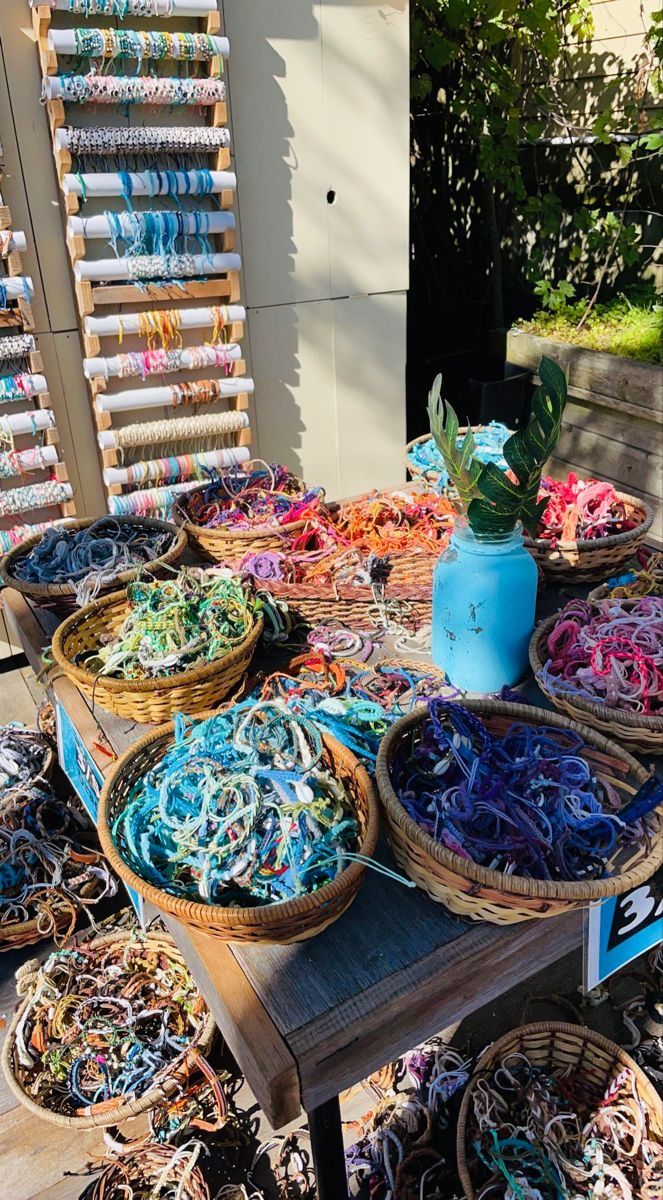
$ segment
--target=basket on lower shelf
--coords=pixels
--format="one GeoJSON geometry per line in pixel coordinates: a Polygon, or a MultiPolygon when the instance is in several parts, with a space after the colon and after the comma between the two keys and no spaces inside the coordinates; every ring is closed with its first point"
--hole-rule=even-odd
{"type": "MultiPolygon", "coordinates": [[[[534,918],[548,918],[587,906],[592,901],[622,893],[649,879],[663,860],[663,818],[654,813],[643,819],[647,834],[637,846],[622,845],[611,862],[614,874],[605,878],[580,882],[540,880],[499,872],[458,855],[437,841],[408,815],[390,784],[390,764],[396,749],[404,739],[415,737],[429,710],[420,705],[393,725],[381,744],[376,764],[376,780],[388,826],[389,840],[400,867],[433,899],[457,914],[497,924],[511,924],[534,918]]],[[[599,779],[606,777],[625,803],[649,777],[649,772],[617,745],[586,726],[570,722],[556,713],[530,706],[483,699],[465,699],[463,705],[482,719],[491,733],[502,736],[514,722],[551,727],[578,733],[586,744],[582,755],[591,762],[599,779]]]]}
{"type": "Polygon", "coordinates": [[[663,754],[663,715],[652,715],[640,714],[629,710],[609,707],[605,704],[568,693],[553,692],[547,687],[543,668],[549,657],[546,650],[548,637],[559,618],[558,614],[544,621],[536,628],[531,640],[529,650],[530,664],[538,685],[556,709],[577,721],[583,722],[605,735],[615,739],[630,751],[642,753],[663,754]]]}
{"type": "Polygon", "coordinates": [[[632,530],[601,538],[566,541],[558,540],[553,547],[550,539],[525,537],[523,542],[548,580],[560,583],[566,582],[578,584],[600,580],[617,573],[626,565],[644,541],[653,521],[653,510],[645,501],[625,493],[617,492],[617,498],[624,506],[627,515],[638,523],[632,530]]]}
{"type": "MultiPolygon", "coordinates": [[[[354,860],[335,878],[316,891],[288,900],[257,907],[234,907],[204,903],[175,896],[148,883],[134,872],[119,854],[111,834],[111,828],[137,782],[160,761],[173,739],[173,722],[140,739],[119,759],[106,779],[99,802],[98,829],[103,850],[113,868],[124,881],[163,912],[170,914],[183,924],[224,941],[290,944],[314,936],[336,920],[354,900],[363,881],[366,867],[354,860]]],[[[323,761],[352,798],[359,829],[357,853],[367,857],[373,853],[377,841],[379,814],[375,792],[367,772],[351,752],[330,735],[324,735],[323,761]]]]}
{"type": "Polygon", "coordinates": [[[474,1178],[471,1149],[476,1136],[473,1101],[477,1091],[492,1074],[496,1066],[510,1055],[525,1055],[531,1063],[560,1078],[573,1074],[573,1099],[593,1105],[599,1104],[609,1086],[618,1074],[626,1069],[633,1071],[639,1095],[648,1110],[650,1129],[659,1140],[663,1139],[663,1123],[661,1105],[657,1092],[643,1071],[621,1047],[591,1029],[562,1022],[546,1022],[525,1025],[515,1029],[493,1043],[481,1057],[470,1079],[463,1097],[458,1121],[456,1142],[458,1171],[466,1200],[474,1200],[480,1189],[479,1181],[474,1178]]]}
{"type": "MultiPolygon", "coordinates": [[[[20,579],[15,572],[21,560],[31,553],[44,536],[43,532],[30,537],[7,553],[0,563],[0,578],[5,585],[13,588],[37,606],[53,609],[57,614],[66,615],[79,608],[75,583],[71,581],[39,584],[20,579]]],[[[119,573],[99,587],[97,596],[101,597],[124,587],[143,571],[151,577],[158,578],[168,574],[168,568],[175,566],[183,555],[187,542],[186,533],[171,523],[156,518],[128,515],[121,518],[122,525],[131,525],[156,534],[171,534],[171,542],[167,549],[157,558],[119,573]]],[[[66,520],[60,527],[72,531],[88,528],[97,523],[99,518],[82,520],[66,520]]],[[[109,523],[113,524],[114,518],[108,516],[109,523]]]]}
{"type": "MultiPolygon", "coordinates": [[[[80,1130],[112,1126],[151,1110],[177,1095],[200,1054],[206,1054],[211,1046],[215,1031],[215,1021],[205,1005],[195,1020],[196,1027],[185,1048],[151,1078],[142,1094],[116,1097],[115,1102],[105,1101],[72,1115],[55,1111],[36,1102],[30,1090],[17,1038],[19,1031],[24,1038],[34,998],[40,985],[40,963],[31,959],[16,972],[17,990],[23,999],[11,1023],[2,1048],[1,1059],[4,1075],[11,1090],[20,1102],[33,1114],[61,1127],[80,1130]]],[[[149,949],[182,965],[183,961],[180,952],[168,936],[157,931],[144,934],[149,949]]],[[[88,943],[92,949],[101,950],[124,943],[128,945],[135,936],[130,932],[115,932],[98,936],[88,943]]],[[[82,936],[74,941],[83,942],[82,936]]]]}
{"type": "Polygon", "coordinates": [[[252,628],[240,643],[217,660],[173,675],[141,680],[120,679],[96,674],[77,664],[76,659],[83,653],[96,652],[113,635],[118,632],[130,610],[126,592],[121,591],[96,601],[68,617],[56,630],[52,643],[53,656],[56,664],[93,704],[124,718],[142,723],[162,723],[178,712],[194,714],[213,707],[220,701],[241,681],[249,666],[262,632],[263,618],[253,618],[252,628]]]}
{"type": "Polygon", "coordinates": [[[68,908],[60,912],[51,910],[41,913],[36,917],[20,921],[0,923],[0,953],[18,950],[53,937],[58,938],[64,936],[71,927],[71,913],[68,908]]]}

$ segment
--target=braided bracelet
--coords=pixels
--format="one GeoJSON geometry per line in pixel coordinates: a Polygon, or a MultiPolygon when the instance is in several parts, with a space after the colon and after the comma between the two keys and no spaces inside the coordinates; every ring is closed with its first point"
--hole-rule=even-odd
{"type": "Polygon", "coordinates": [[[71,498],[72,494],[71,484],[49,479],[49,481],[31,484],[19,488],[0,491],[0,518],[18,512],[34,510],[63,503],[71,498]]]}
{"type": "Polygon", "coordinates": [[[145,60],[159,61],[165,59],[209,62],[219,57],[214,38],[206,33],[185,33],[165,31],[151,31],[107,30],[77,27],[73,30],[76,55],[93,58],[126,58],[137,59],[139,63],[145,60]]]}
{"type": "Polygon", "coordinates": [[[61,98],[66,103],[126,104],[157,105],[212,105],[224,101],[226,96],[226,83],[217,77],[188,78],[150,76],[134,77],[102,75],[91,72],[86,75],[57,76],[61,98]]]}
{"type": "MultiPolygon", "coordinates": [[[[114,16],[123,21],[127,16],[150,17],[171,17],[173,13],[173,0],[68,0],[68,11],[73,14],[87,17],[98,16],[114,16]]],[[[55,7],[55,0],[50,0],[52,9],[55,7]]]]}
{"type": "Polygon", "coordinates": [[[228,147],[230,143],[230,132],[224,127],[188,126],[66,127],[66,144],[69,151],[76,155],[112,155],[122,153],[155,153],[162,154],[199,151],[205,153],[228,147]]]}
{"type": "Polygon", "coordinates": [[[21,334],[17,335],[0,338],[0,363],[14,359],[25,359],[35,348],[35,342],[34,337],[30,334],[21,334]]]}

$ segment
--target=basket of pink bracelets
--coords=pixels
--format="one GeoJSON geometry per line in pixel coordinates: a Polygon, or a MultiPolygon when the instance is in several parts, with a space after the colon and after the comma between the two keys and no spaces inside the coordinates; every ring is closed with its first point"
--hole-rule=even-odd
{"type": "Polygon", "coordinates": [[[314,627],[332,621],[346,627],[364,630],[377,624],[393,623],[413,632],[431,620],[432,573],[440,553],[446,547],[457,513],[453,503],[439,492],[373,492],[320,512],[298,532],[290,534],[282,548],[246,555],[238,569],[252,577],[256,586],[270,593],[274,598],[285,602],[293,616],[314,627]]]}
{"type": "Polygon", "coordinates": [[[597,729],[637,752],[663,754],[663,598],[654,594],[630,599],[608,598],[593,602],[576,599],[569,602],[561,612],[545,621],[535,631],[530,644],[530,662],[538,685],[558,710],[597,729]]]}
{"type": "Polygon", "coordinates": [[[214,475],[207,484],[188,493],[180,500],[177,510],[191,546],[207,561],[237,565],[244,556],[282,547],[287,536],[303,529],[306,522],[321,509],[324,493],[321,488],[310,488],[286,467],[254,460],[248,463],[233,467],[214,475]]]}
{"type": "Polygon", "coordinates": [[[581,583],[604,579],[608,575],[616,573],[628,562],[643,543],[653,521],[653,510],[645,501],[625,493],[616,491],[612,484],[595,480],[580,480],[570,472],[566,481],[557,481],[545,476],[541,481],[540,498],[550,497],[548,505],[539,524],[536,538],[525,537],[524,543],[547,578],[559,582],[581,583]]]}

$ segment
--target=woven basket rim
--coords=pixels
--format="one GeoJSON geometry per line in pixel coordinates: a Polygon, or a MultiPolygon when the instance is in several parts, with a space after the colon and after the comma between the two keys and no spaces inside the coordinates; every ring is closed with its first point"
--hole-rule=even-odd
{"type": "Polygon", "coordinates": [[[27,920],[0,924],[0,951],[12,949],[15,936],[19,934],[25,937],[34,934],[39,934],[35,941],[44,940],[52,937],[55,931],[59,930],[60,926],[65,927],[69,925],[71,918],[69,911],[55,916],[51,928],[42,932],[40,928],[40,922],[38,917],[32,917],[27,920]]]}
{"type": "MultiPolygon", "coordinates": [[[[102,849],[111,866],[126,883],[158,907],[186,923],[189,919],[196,924],[220,926],[232,934],[233,929],[268,929],[288,918],[295,920],[307,912],[322,909],[361,879],[366,869],[365,864],[351,861],[337,877],[316,891],[302,896],[257,907],[231,907],[218,904],[209,904],[174,896],[142,879],[124,861],[112,840],[109,823],[109,810],[115,781],[142,750],[156,743],[163,743],[164,753],[174,731],[174,722],[168,722],[132,744],[117,761],[106,778],[99,800],[97,826],[102,849]]],[[[335,760],[341,758],[351,767],[367,802],[367,827],[356,853],[372,856],[376,846],[380,821],[379,806],[374,785],[366,769],[350,751],[331,735],[322,733],[324,745],[335,760]]],[[[196,722],[218,714],[208,712],[196,715],[196,722]]]]}
{"type": "MultiPolygon", "coordinates": [[[[149,1087],[134,1100],[121,1102],[99,1114],[79,1115],[60,1114],[38,1103],[27,1093],[14,1073],[12,1063],[12,1054],[17,1026],[32,1003],[33,995],[30,991],[21,1001],[12,1019],[0,1053],[0,1063],[8,1085],[20,1102],[34,1114],[50,1122],[66,1128],[87,1129],[110,1126],[148,1111],[177,1089],[177,1079],[170,1076],[196,1053],[205,1053],[211,1045],[216,1027],[215,1020],[197,984],[206,1012],[201,1015],[200,1026],[190,1044],[160,1070],[154,1077],[149,1087]]],[[[117,930],[90,938],[85,937],[89,929],[72,936],[66,945],[78,947],[81,943],[98,949],[119,942],[127,942],[137,935],[135,930],[117,930]]],[[[166,931],[148,931],[141,936],[146,940],[168,944],[168,951],[189,969],[179,949],[166,931]]],[[[38,972],[42,969],[44,963],[39,961],[38,972]]]]}
{"type": "Polygon", "coordinates": [[[570,1039],[575,1039],[579,1046],[588,1043],[607,1053],[624,1068],[628,1068],[633,1071],[639,1091],[652,1111],[656,1112],[660,1103],[657,1092],[644,1072],[625,1050],[616,1043],[588,1027],[567,1022],[550,1021],[533,1023],[518,1026],[496,1040],[484,1050],[477,1063],[467,1084],[460,1107],[456,1135],[457,1167],[464,1194],[468,1200],[475,1200],[475,1193],[467,1162],[467,1124],[471,1100],[478,1081],[490,1068],[494,1062],[525,1038],[559,1034],[570,1039]]]}
{"type": "Polygon", "coordinates": [[[583,538],[566,540],[558,539],[553,548],[548,539],[524,536],[523,543],[530,551],[546,554],[562,551],[576,551],[586,554],[624,546],[637,537],[643,538],[652,525],[654,516],[653,508],[644,499],[617,490],[616,495],[618,499],[642,510],[644,515],[642,521],[632,529],[608,536],[604,538],[588,539],[583,538]]]}
{"type": "MultiPolygon", "coordinates": [[[[394,723],[380,744],[376,766],[376,779],[380,798],[389,818],[403,830],[406,836],[439,865],[461,877],[504,894],[559,901],[593,901],[622,893],[649,878],[663,859],[663,847],[660,836],[663,829],[663,815],[650,814],[653,831],[651,849],[643,861],[610,878],[582,882],[537,880],[488,868],[464,858],[437,842],[409,816],[391,786],[389,768],[392,751],[406,733],[422,723],[428,713],[427,705],[417,705],[411,712],[394,723]]],[[[572,721],[556,712],[525,704],[516,704],[484,699],[464,699],[463,706],[479,715],[503,715],[518,720],[556,727],[565,732],[574,731],[595,749],[621,761],[641,786],[651,774],[619,745],[579,722],[572,721]]]]}
{"type": "MultiPolygon", "coordinates": [[[[431,432],[429,432],[421,435],[408,441],[403,452],[403,456],[406,466],[412,475],[429,480],[433,480],[439,478],[440,471],[433,468],[426,470],[411,462],[408,457],[409,452],[417,445],[429,440],[433,440],[431,432]]],[[[458,435],[465,434],[470,427],[473,432],[480,431],[488,427],[485,422],[479,422],[475,424],[459,426],[458,435]]],[[[512,435],[514,431],[509,429],[509,434],[512,435]]]]}
{"type": "Polygon", "coordinates": [[[228,529],[224,527],[207,527],[196,524],[188,520],[184,521],[181,527],[187,535],[193,538],[199,538],[201,534],[211,541],[251,541],[258,538],[269,537],[273,538],[281,536],[285,539],[291,531],[300,531],[306,523],[303,519],[283,525],[278,524],[255,526],[243,529],[228,529]]]}
{"type": "MultiPolygon", "coordinates": [[[[57,527],[72,530],[86,528],[104,519],[119,521],[169,533],[173,536],[171,545],[157,558],[118,573],[107,585],[114,589],[124,586],[144,571],[148,572],[177,560],[183,553],[187,544],[186,532],[175,524],[158,518],[144,517],[132,514],[116,518],[111,514],[105,514],[101,518],[67,519],[57,527]]],[[[43,538],[47,531],[40,531],[11,549],[0,561],[0,578],[6,585],[29,597],[54,599],[76,595],[76,586],[72,581],[44,584],[37,584],[19,579],[12,572],[17,561],[30,553],[43,538]]]]}
{"type": "MultiPolygon", "coordinates": [[[[644,731],[649,734],[659,732],[663,733],[663,714],[639,714],[591,701],[571,693],[563,693],[561,697],[547,691],[540,677],[546,660],[542,657],[544,641],[561,614],[557,613],[541,622],[534,631],[529,646],[529,660],[538,687],[556,704],[558,699],[562,699],[580,711],[605,721],[611,721],[630,729],[644,731]]],[[[598,601],[591,602],[596,607],[598,601]]]]}
{"type": "Polygon", "coordinates": [[[200,667],[194,667],[174,675],[145,680],[125,680],[91,672],[72,663],[65,653],[63,643],[70,630],[78,624],[83,624],[92,614],[121,603],[128,604],[127,592],[123,590],[100,598],[71,614],[57,627],[52,640],[52,650],[55,661],[67,676],[92,689],[100,682],[109,693],[147,694],[168,691],[183,686],[189,686],[211,678],[221,670],[225,670],[245,653],[247,646],[258,641],[263,631],[263,617],[251,614],[252,624],[248,632],[237,645],[220,657],[200,667]]]}

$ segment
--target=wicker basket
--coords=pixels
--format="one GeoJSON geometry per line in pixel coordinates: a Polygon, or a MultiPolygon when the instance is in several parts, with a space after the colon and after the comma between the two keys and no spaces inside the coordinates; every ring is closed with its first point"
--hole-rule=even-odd
{"type": "Polygon", "coordinates": [[[473,1097],[481,1081],[489,1077],[497,1064],[510,1054],[523,1053],[534,1064],[554,1074],[564,1075],[571,1070],[574,1077],[573,1090],[574,1100],[594,1106],[599,1103],[612,1080],[625,1069],[632,1071],[635,1077],[638,1091],[648,1110],[651,1131],[660,1141],[663,1137],[663,1118],[660,1100],[655,1089],[643,1071],[623,1049],[605,1037],[585,1027],[561,1022],[547,1022],[525,1025],[515,1029],[492,1044],[481,1057],[464,1093],[457,1128],[457,1166],[466,1200],[475,1200],[476,1193],[468,1159],[475,1134],[473,1097]]]}
{"type": "MultiPolygon", "coordinates": [[[[432,620],[432,573],[437,557],[426,557],[426,562],[418,561],[417,582],[388,583],[384,591],[384,600],[368,586],[295,584],[269,580],[260,582],[260,588],[278,600],[284,601],[295,618],[312,627],[332,622],[351,629],[366,631],[382,624],[383,613],[386,608],[389,620],[413,633],[432,620]],[[430,573],[431,581],[426,578],[430,573]]],[[[414,556],[404,556],[411,560],[414,556]]]]}
{"type": "MultiPolygon", "coordinates": [[[[30,553],[44,536],[43,532],[30,537],[7,553],[0,562],[0,578],[5,585],[14,588],[37,606],[49,608],[59,614],[65,615],[78,609],[75,584],[70,581],[60,583],[36,584],[19,579],[15,573],[17,563],[30,553]]],[[[167,573],[167,568],[175,566],[183,554],[187,544],[186,533],[171,523],[157,519],[131,515],[120,518],[122,523],[161,533],[171,533],[172,543],[165,553],[149,562],[118,573],[112,580],[98,590],[100,598],[125,586],[143,572],[157,578],[167,573]]],[[[62,529],[75,530],[83,529],[97,523],[98,518],[82,520],[68,520],[62,523],[62,529]]]]}
{"type": "MultiPolygon", "coordinates": [[[[603,599],[608,598],[611,588],[606,582],[590,591],[587,596],[587,600],[591,602],[596,602],[603,599]]],[[[649,594],[663,596],[663,569],[652,572],[660,590],[649,594]]],[[[645,597],[633,597],[639,599],[645,597]]]]}
{"type": "MultiPolygon", "coordinates": [[[[426,433],[412,440],[406,444],[404,455],[405,465],[410,476],[415,479],[423,479],[429,483],[435,483],[439,478],[439,471],[432,469],[427,471],[413,464],[408,457],[409,452],[416,446],[431,440],[431,433],[426,433]]],[[[483,424],[471,426],[461,426],[458,431],[458,437],[462,439],[470,427],[475,434],[486,428],[483,424]]],[[[450,495],[457,496],[455,487],[447,485],[445,492],[450,495]]],[[[509,437],[514,432],[509,429],[509,437]]]]}
{"type": "MultiPolygon", "coordinates": [[[[115,1104],[102,1103],[97,1110],[73,1116],[56,1112],[39,1105],[25,1089],[20,1078],[21,1070],[16,1047],[16,1030],[31,1006],[35,987],[38,982],[40,965],[36,959],[23,964],[16,974],[18,995],[25,997],[13,1019],[2,1047],[1,1062],[5,1077],[10,1088],[19,1101],[33,1114],[63,1128],[80,1130],[112,1126],[146,1112],[169,1100],[178,1093],[200,1054],[206,1054],[211,1046],[215,1030],[214,1019],[207,1009],[201,1016],[199,1027],[185,1050],[154,1076],[148,1089],[139,1096],[130,1100],[119,1098],[115,1104]]],[[[183,962],[181,954],[167,934],[147,933],[146,938],[151,947],[179,963],[183,962]]],[[[131,933],[115,932],[94,938],[89,944],[98,949],[117,943],[126,943],[132,938],[131,933]]]]}
{"type": "MultiPolygon", "coordinates": [[[[377,785],[387,820],[391,845],[399,865],[433,900],[445,904],[453,913],[496,924],[511,924],[534,918],[547,918],[587,906],[589,902],[622,893],[651,877],[663,859],[663,818],[655,813],[646,818],[647,835],[637,847],[624,846],[613,860],[613,876],[588,882],[541,881],[507,874],[479,865],[458,855],[438,843],[407,814],[391,786],[389,767],[396,748],[403,739],[415,733],[429,712],[426,706],[420,706],[394,724],[380,745],[376,768],[377,785]]],[[[587,746],[582,755],[593,765],[599,778],[606,778],[626,802],[649,777],[649,773],[618,746],[583,725],[572,723],[557,714],[531,706],[479,699],[464,701],[465,707],[481,716],[491,732],[502,736],[514,721],[580,733],[587,746]]]]}
{"type": "Polygon", "coordinates": [[[523,542],[548,580],[560,583],[567,582],[577,584],[601,580],[620,571],[644,542],[653,520],[653,510],[645,501],[625,493],[617,492],[617,498],[624,504],[627,514],[639,523],[629,531],[602,538],[558,541],[553,549],[548,539],[525,537],[523,542]]]}
{"type": "Polygon", "coordinates": [[[53,656],[56,664],[92,703],[121,717],[143,723],[160,724],[178,712],[193,714],[213,707],[238,684],[249,667],[263,628],[262,618],[255,619],[251,630],[237,646],[216,661],[167,677],[145,680],[124,680],[98,675],[75,664],[74,659],[82,652],[97,650],[109,636],[117,633],[130,610],[126,592],[122,591],[96,601],[68,617],[56,630],[52,643],[53,656]]]}
{"type": "MultiPolygon", "coordinates": [[[[260,907],[237,908],[188,900],[173,896],[153,886],[134,873],[119,854],[111,837],[110,827],[134,786],[163,756],[172,740],[173,724],[169,723],[133,744],[114,766],[104,785],[99,802],[98,829],[103,850],[113,868],[125,882],[162,911],[176,917],[181,923],[224,941],[290,944],[313,936],[333,923],[352,903],[363,881],[365,866],[352,861],[340,875],[317,891],[297,898],[260,907]]],[[[336,778],[344,784],[352,797],[360,830],[358,852],[369,857],[375,849],[379,823],[379,810],[373,786],[366,770],[348,750],[331,736],[324,735],[325,760],[336,778]]]]}
{"type": "Polygon", "coordinates": [[[0,924],[0,953],[11,952],[53,938],[57,941],[68,933],[71,927],[71,915],[69,911],[49,915],[42,913],[37,917],[24,921],[0,924]]]}
{"type": "MultiPolygon", "coordinates": [[[[242,529],[227,527],[208,528],[190,521],[188,516],[191,500],[203,491],[202,487],[193,490],[180,500],[177,509],[189,541],[202,559],[208,562],[238,564],[246,554],[258,554],[266,551],[282,549],[286,540],[293,534],[301,532],[307,522],[303,519],[281,526],[270,524],[242,529]]],[[[307,486],[302,480],[292,474],[294,494],[304,495],[307,486]]],[[[248,469],[251,464],[247,462],[242,469],[248,469]]]]}
{"type": "Polygon", "coordinates": [[[543,668],[548,658],[546,650],[547,639],[560,614],[556,614],[541,623],[535,630],[530,642],[529,653],[530,662],[537,684],[557,710],[578,721],[583,722],[604,734],[617,740],[630,751],[644,753],[663,754],[663,715],[642,715],[570,695],[560,695],[547,689],[543,675],[543,668]]]}

